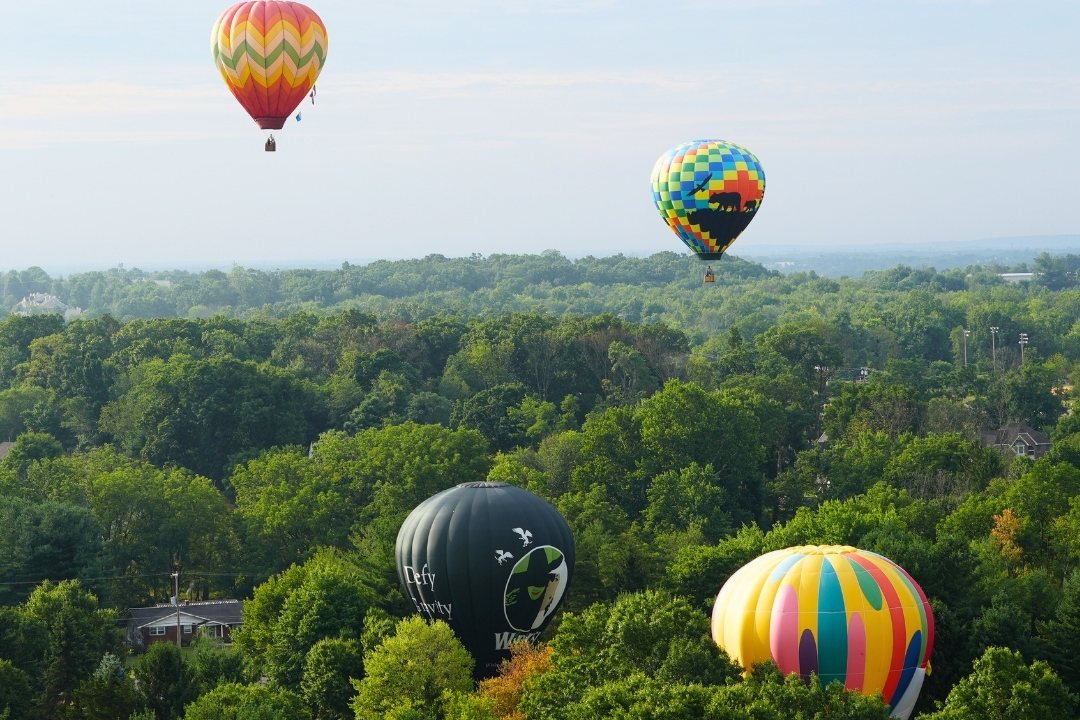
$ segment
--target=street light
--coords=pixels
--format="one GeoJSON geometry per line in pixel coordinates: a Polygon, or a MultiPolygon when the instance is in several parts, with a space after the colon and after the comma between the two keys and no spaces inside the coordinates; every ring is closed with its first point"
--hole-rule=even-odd
{"type": "Polygon", "coordinates": [[[992,340],[992,363],[993,373],[996,374],[996,336],[999,330],[999,326],[991,326],[990,328],[992,340]]]}
{"type": "Polygon", "coordinates": [[[968,363],[967,346],[967,340],[971,333],[971,331],[967,329],[963,329],[963,348],[964,366],[966,367],[968,363]]]}
{"type": "Polygon", "coordinates": [[[182,647],[181,639],[180,610],[178,592],[178,585],[179,571],[171,572],[171,576],[174,580],[174,590],[173,603],[176,609],[176,640],[178,649],[182,647]]]}
{"type": "Polygon", "coordinates": [[[1019,333],[1019,342],[1021,353],[1021,363],[1024,359],[1024,349],[1028,342],[1028,335],[1025,333],[1019,333]]]}

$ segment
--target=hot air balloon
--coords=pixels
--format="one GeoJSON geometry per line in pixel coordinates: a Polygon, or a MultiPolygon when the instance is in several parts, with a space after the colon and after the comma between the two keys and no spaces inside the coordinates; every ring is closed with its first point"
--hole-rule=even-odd
{"type": "Polygon", "coordinates": [[[870,695],[881,693],[894,718],[908,719],[927,673],[934,639],[934,617],[921,587],[902,568],[881,555],[847,546],[801,546],[774,551],[758,557],[735,572],[722,587],[715,602],[712,617],[712,634],[714,641],[745,668],[772,659],[784,674],[797,673],[806,678],[815,673],[823,684],[840,680],[846,688],[870,695]]]}
{"type": "Polygon", "coordinates": [[[430,620],[446,620],[475,659],[478,679],[496,674],[500,662],[510,657],[509,645],[518,640],[535,641],[557,610],[571,581],[575,557],[574,542],[565,519],[549,503],[524,489],[498,482],[470,482],[440,492],[418,505],[403,522],[396,540],[396,559],[399,582],[418,612],[430,620]]]}
{"type": "MultiPolygon", "coordinates": [[[[722,140],[706,139],[690,141],[672,148],[659,157],[653,168],[651,180],[653,198],[660,215],[672,230],[701,260],[718,260],[756,215],[763,199],[765,184],[765,175],[757,158],[748,150],[722,140]]],[[[710,265],[705,278],[705,282],[713,282],[715,278],[710,265]]]]}
{"type": "MultiPolygon", "coordinates": [[[[255,0],[237,3],[223,12],[212,28],[211,47],[214,62],[231,92],[261,129],[281,129],[297,107],[309,94],[314,101],[314,84],[325,62],[328,44],[327,31],[319,16],[311,9],[301,3],[288,0],[255,0]]],[[[271,134],[265,150],[276,150],[276,143],[271,134]]]]}

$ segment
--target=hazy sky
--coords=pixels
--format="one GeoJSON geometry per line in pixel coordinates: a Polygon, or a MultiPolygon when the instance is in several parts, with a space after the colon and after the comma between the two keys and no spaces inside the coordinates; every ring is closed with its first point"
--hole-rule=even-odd
{"type": "Polygon", "coordinates": [[[715,136],[744,146],[759,156],[768,178],[760,215],[732,248],[735,255],[772,245],[847,246],[1080,232],[1080,2],[1076,0],[342,0],[309,0],[329,28],[329,52],[315,104],[278,134],[278,153],[263,153],[264,136],[228,92],[210,59],[209,29],[229,0],[0,0],[8,36],[0,49],[0,174],[0,270],[38,265],[55,274],[84,268],[331,265],[380,257],[538,252],[552,247],[572,256],[684,250],[656,213],[649,190],[649,170],[662,151],[685,140],[715,136]]]}

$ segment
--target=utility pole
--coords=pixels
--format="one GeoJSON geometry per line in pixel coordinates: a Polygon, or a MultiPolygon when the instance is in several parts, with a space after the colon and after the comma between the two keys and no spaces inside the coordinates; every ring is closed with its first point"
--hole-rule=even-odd
{"type": "Polygon", "coordinates": [[[178,591],[178,585],[179,571],[173,571],[170,576],[174,579],[174,590],[173,603],[176,609],[176,641],[178,649],[182,647],[180,617],[180,611],[178,591]]]}
{"type": "Polygon", "coordinates": [[[965,368],[968,365],[967,340],[971,333],[971,331],[967,329],[963,329],[963,352],[964,364],[965,368]]]}
{"type": "Polygon", "coordinates": [[[993,373],[996,374],[996,337],[999,327],[997,326],[991,326],[990,328],[992,339],[992,363],[993,373]]]}
{"type": "Polygon", "coordinates": [[[1021,354],[1021,361],[1023,364],[1024,358],[1024,349],[1028,342],[1028,337],[1027,333],[1020,333],[1019,338],[1019,342],[1021,354]]]}

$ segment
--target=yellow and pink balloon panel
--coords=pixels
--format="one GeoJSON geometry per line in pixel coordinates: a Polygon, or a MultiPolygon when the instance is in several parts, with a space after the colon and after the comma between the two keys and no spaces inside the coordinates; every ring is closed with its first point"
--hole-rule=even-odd
{"type": "Polygon", "coordinates": [[[229,89],[243,107],[262,129],[280,129],[295,109],[311,90],[325,62],[328,45],[327,31],[321,19],[312,9],[301,3],[288,0],[255,0],[237,3],[223,12],[214,25],[211,36],[211,48],[214,61],[229,89]]]}
{"type": "Polygon", "coordinates": [[[849,689],[868,695],[882,694],[894,717],[908,717],[928,668],[934,640],[934,617],[924,592],[905,570],[881,555],[849,546],[798,546],[761,555],[734,573],[719,591],[712,614],[712,636],[719,646],[747,669],[760,662],[773,660],[784,674],[817,675],[823,684],[839,680],[849,689]]]}
{"type": "Polygon", "coordinates": [[[670,228],[689,248],[703,259],[718,259],[756,215],[764,196],[765,175],[756,156],[745,148],[717,139],[703,139],[680,144],[660,156],[654,166],[651,178],[653,200],[662,218],[670,228]]]}

